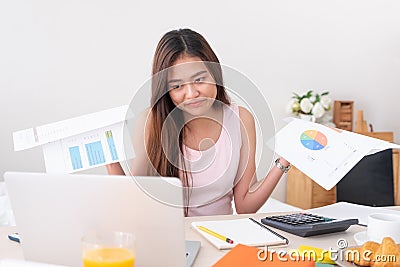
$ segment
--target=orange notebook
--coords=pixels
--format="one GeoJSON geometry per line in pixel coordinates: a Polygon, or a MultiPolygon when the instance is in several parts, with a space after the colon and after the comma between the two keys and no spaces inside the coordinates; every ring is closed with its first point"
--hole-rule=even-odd
{"type": "Polygon", "coordinates": [[[267,266],[282,267],[296,266],[297,267],[314,267],[316,262],[305,259],[301,259],[295,260],[291,259],[287,254],[284,260],[279,260],[285,257],[280,256],[278,257],[277,253],[279,250],[275,253],[268,252],[266,257],[263,251],[260,255],[261,258],[266,258],[264,261],[259,259],[259,250],[264,248],[251,247],[246,245],[238,244],[221,258],[221,259],[212,266],[217,267],[240,267],[244,266],[249,267],[263,267],[267,266]]]}

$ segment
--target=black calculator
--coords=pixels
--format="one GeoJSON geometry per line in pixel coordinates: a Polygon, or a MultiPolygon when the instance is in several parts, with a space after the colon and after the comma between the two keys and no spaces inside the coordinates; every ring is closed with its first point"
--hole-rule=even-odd
{"type": "Polygon", "coordinates": [[[358,224],[358,219],[335,219],[317,215],[309,213],[293,213],[293,214],[273,216],[268,216],[261,219],[261,222],[266,225],[291,233],[298,236],[304,237],[317,235],[330,233],[343,231],[347,230],[351,225],[358,224]]]}

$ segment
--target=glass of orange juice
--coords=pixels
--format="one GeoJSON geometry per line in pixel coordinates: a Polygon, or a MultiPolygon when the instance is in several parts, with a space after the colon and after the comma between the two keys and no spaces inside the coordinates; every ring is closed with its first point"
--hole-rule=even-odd
{"type": "Polygon", "coordinates": [[[112,232],[108,233],[92,233],[85,235],[82,239],[82,247],[83,267],[134,267],[135,257],[135,237],[132,233],[120,232],[112,232]]]}

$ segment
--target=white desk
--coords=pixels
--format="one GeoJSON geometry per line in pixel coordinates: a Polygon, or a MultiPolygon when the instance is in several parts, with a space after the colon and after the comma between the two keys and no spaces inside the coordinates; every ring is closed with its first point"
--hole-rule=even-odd
{"type": "MultiPolygon", "coordinates": [[[[337,249],[337,241],[340,239],[345,239],[350,247],[356,245],[356,244],[353,238],[354,234],[367,229],[363,226],[353,225],[347,231],[338,233],[328,234],[304,238],[300,237],[275,229],[274,230],[289,239],[289,245],[281,248],[276,248],[277,250],[284,249],[282,250],[296,249],[301,245],[309,245],[321,248],[328,249],[330,248],[337,249]]],[[[266,216],[266,214],[252,214],[250,215],[217,216],[203,217],[186,218],[185,233],[186,231],[186,239],[191,240],[200,240],[202,244],[201,249],[194,265],[194,267],[201,267],[210,266],[223,256],[228,250],[217,250],[205,239],[200,236],[200,235],[190,228],[190,224],[192,221],[224,219],[229,219],[242,217],[246,218],[251,217],[256,219],[260,219],[266,216]]]]}
{"type": "MultiPolygon", "coordinates": [[[[218,250],[214,247],[206,240],[191,228],[190,223],[193,221],[208,220],[229,219],[243,217],[251,217],[259,220],[267,214],[253,214],[251,215],[241,215],[219,216],[215,216],[195,217],[185,218],[185,231],[187,240],[198,240],[202,243],[200,252],[195,262],[194,267],[209,267],[224,255],[227,251],[218,250]]],[[[350,227],[347,231],[339,233],[322,235],[313,237],[303,238],[277,230],[281,234],[289,239],[289,246],[282,248],[282,249],[286,250],[299,247],[299,245],[310,245],[326,249],[333,248],[333,249],[338,248],[336,244],[338,239],[346,239],[350,247],[351,246],[356,244],[352,236],[356,233],[365,230],[365,227],[356,225],[350,227]]],[[[9,240],[7,236],[9,234],[17,231],[16,227],[0,227],[0,259],[5,258],[23,259],[23,256],[20,244],[9,240]]]]}

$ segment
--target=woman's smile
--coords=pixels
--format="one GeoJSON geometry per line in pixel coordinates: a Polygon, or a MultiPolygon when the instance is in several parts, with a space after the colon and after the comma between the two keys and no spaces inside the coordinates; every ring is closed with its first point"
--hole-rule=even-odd
{"type": "Polygon", "coordinates": [[[204,99],[197,99],[186,101],[183,103],[186,107],[195,108],[200,107],[208,100],[203,98],[204,99]]]}

